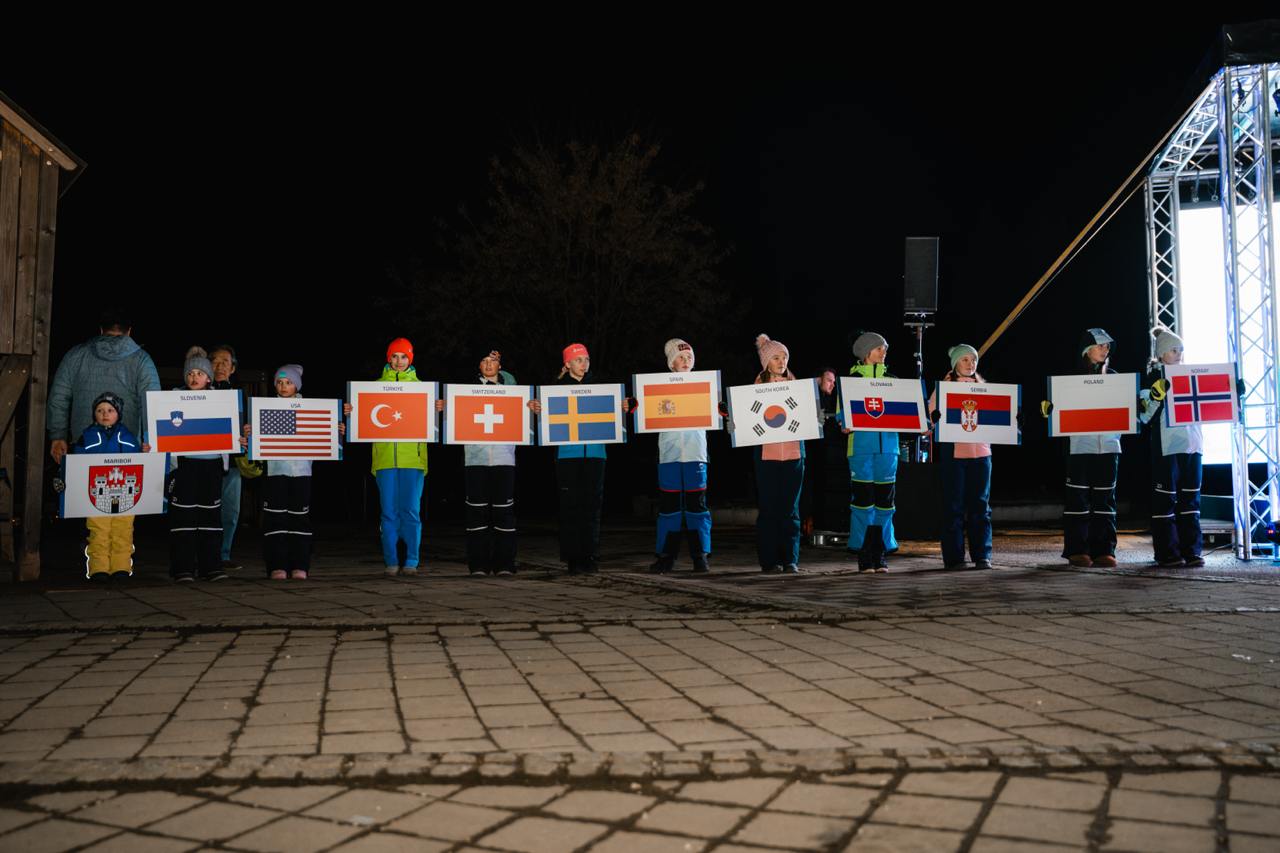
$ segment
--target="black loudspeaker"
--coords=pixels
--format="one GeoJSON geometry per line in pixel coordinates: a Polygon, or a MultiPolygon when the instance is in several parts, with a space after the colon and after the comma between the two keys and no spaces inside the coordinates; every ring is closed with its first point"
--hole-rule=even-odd
{"type": "Polygon", "coordinates": [[[937,294],[939,237],[907,237],[905,241],[904,292],[904,314],[931,314],[937,312],[937,294]]]}

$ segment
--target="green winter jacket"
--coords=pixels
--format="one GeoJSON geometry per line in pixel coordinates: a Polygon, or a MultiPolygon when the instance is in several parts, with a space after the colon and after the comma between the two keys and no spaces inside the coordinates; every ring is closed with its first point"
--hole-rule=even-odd
{"type": "MultiPolygon", "coordinates": [[[[372,471],[375,475],[380,470],[394,468],[421,469],[425,475],[427,471],[427,443],[375,442],[372,445],[372,471]]],[[[419,382],[414,366],[410,365],[406,371],[396,373],[388,363],[384,369],[379,381],[386,382],[419,382]]]]}

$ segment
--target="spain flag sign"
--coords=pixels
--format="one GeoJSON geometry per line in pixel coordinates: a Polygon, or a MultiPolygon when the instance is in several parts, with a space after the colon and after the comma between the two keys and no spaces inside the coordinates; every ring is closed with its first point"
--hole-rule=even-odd
{"type": "Polygon", "coordinates": [[[622,402],[625,396],[621,384],[593,384],[589,385],[552,385],[539,387],[538,396],[542,403],[542,413],[540,417],[539,443],[546,445],[589,443],[616,443],[624,441],[622,402]]]}
{"type": "Polygon", "coordinates": [[[347,429],[347,442],[434,442],[437,434],[435,404],[439,386],[434,382],[387,383],[379,382],[349,382],[347,398],[352,407],[347,429]]]}
{"type": "Polygon", "coordinates": [[[722,428],[719,407],[721,388],[719,371],[693,371],[681,373],[639,374],[634,376],[633,385],[637,401],[636,432],[659,432],[679,430],[714,430],[722,428]]]}

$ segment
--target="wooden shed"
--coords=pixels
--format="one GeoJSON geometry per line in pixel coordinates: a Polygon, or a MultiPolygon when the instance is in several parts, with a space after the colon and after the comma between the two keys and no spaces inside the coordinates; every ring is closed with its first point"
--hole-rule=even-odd
{"type": "Polygon", "coordinates": [[[46,459],[45,416],[49,377],[49,344],[57,206],[60,198],[87,165],[0,91],[0,565],[13,567],[16,580],[34,580],[39,577],[42,504],[46,459]]]}

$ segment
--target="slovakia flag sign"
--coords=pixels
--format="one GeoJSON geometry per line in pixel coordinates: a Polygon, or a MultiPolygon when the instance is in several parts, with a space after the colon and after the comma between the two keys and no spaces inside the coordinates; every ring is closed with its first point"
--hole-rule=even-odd
{"type": "Polygon", "coordinates": [[[965,442],[989,444],[1020,444],[1020,432],[1015,421],[1020,401],[1020,385],[961,382],[939,382],[937,394],[942,401],[938,431],[938,440],[944,442],[965,442]]]}
{"type": "Polygon", "coordinates": [[[883,377],[873,378],[849,376],[840,378],[840,387],[845,424],[854,431],[907,432],[922,433],[928,430],[928,421],[925,412],[923,386],[920,380],[883,377]]]}
{"type": "Polygon", "coordinates": [[[1233,423],[1239,419],[1235,389],[1236,375],[1234,363],[1199,365],[1164,365],[1164,373],[1169,385],[1164,408],[1166,426],[1182,426],[1194,424],[1233,423]]]}

